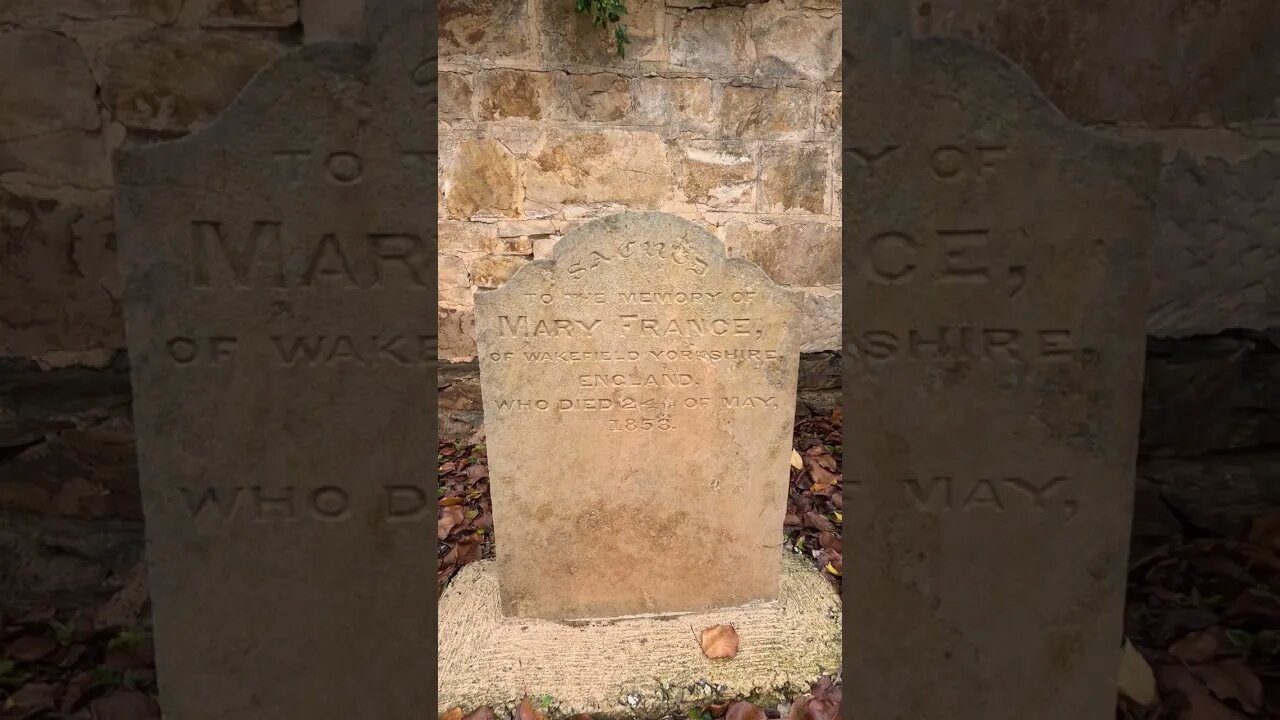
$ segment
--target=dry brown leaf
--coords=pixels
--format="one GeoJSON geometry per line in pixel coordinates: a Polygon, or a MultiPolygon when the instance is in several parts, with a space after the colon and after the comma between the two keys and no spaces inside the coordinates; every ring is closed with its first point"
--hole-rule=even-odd
{"type": "Polygon", "coordinates": [[[819,544],[821,548],[839,551],[842,549],[840,538],[831,532],[824,531],[819,534],[819,544]]]}
{"type": "Polygon", "coordinates": [[[460,566],[479,560],[481,555],[481,538],[474,536],[468,536],[458,540],[454,549],[452,552],[456,553],[454,561],[460,566]]]}
{"type": "Polygon", "coordinates": [[[731,704],[726,711],[725,716],[725,720],[767,720],[767,716],[765,712],[756,706],[746,701],[739,701],[731,704]]]}
{"type": "Polygon", "coordinates": [[[54,651],[58,646],[54,639],[40,635],[26,635],[10,643],[5,650],[5,654],[12,659],[23,662],[35,662],[45,657],[54,651]]]}
{"type": "Polygon", "coordinates": [[[535,709],[529,701],[529,697],[525,696],[517,707],[514,716],[514,720],[545,720],[544,716],[535,709]]]}
{"type": "Polygon", "coordinates": [[[1250,542],[1280,550],[1280,509],[1263,514],[1253,520],[1249,535],[1250,542]]]}
{"type": "Polygon", "coordinates": [[[466,474],[469,481],[476,481],[488,477],[489,473],[487,465],[481,464],[475,464],[467,467],[466,474]]]}
{"type": "Polygon", "coordinates": [[[464,522],[464,511],[460,506],[452,505],[453,506],[444,507],[440,513],[438,521],[438,539],[443,540],[458,526],[464,522]]]}
{"type": "Polygon", "coordinates": [[[1121,695],[1144,707],[1149,706],[1157,700],[1157,693],[1155,676],[1150,666],[1146,660],[1127,638],[1124,642],[1118,680],[1118,688],[1121,695]]]}
{"type": "Polygon", "coordinates": [[[28,683],[12,694],[5,703],[19,710],[28,711],[40,709],[49,711],[55,707],[55,686],[47,683],[28,683]]]}
{"type": "Polygon", "coordinates": [[[151,720],[160,718],[159,710],[154,700],[143,693],[132,690],[116,690],[105,696],[93,700],[89,705],[90,712],[95,720],[151,720]]]}
{"type": "Polygon", "coordinates": [[[719,624],[704,629],[701,634],[701,645],[703,653],[706,657],[713,659],[732,659],[738,654],[739,639],[736,629],[731,625],[719,624]]]}
{"type": "Polygon", "coordinates": [[[1211,659],[1216,655],[1219,649],[1219,642],[1216,635],[1207,631],[1196,631],[1187,635],[1173,644],[1168,651],[1171,656],[1188,664],[1202,663],[1211,659]]]}
{"type": "Polygon", "coordinates": [[[440,720],[462,720],[463,716],[463,710],[459,707],[452,707],[440,716],[440,720]]]}
{"type": "Polygon", "coordinates": [[[819,513],[810,511],[803,514],[803,522],[805,526],[821,531],[834,532],[834,526],[830,519],[819,513]]]}
{"type": "Polygon", "coordinates": [[[450,497],[445,497],[438,500],[438,507],[446,507],[458,505],[464,503],[464,498],[457,496],[448,496],[450,497]]]}
{"type": "Polygon", "coordinates": [[[496,715],[491,706],[482,706],[463,717],[462,720],[496,720],[496,715]]]}
{"type": "Polygon", "coordinates": [[[1245,716],[1233,710],[1216,699],[1207,689],[1201,687],[1184,694],[1190,706],[1178,716],[1180,720],[1246,720],[1245,716]]]}
{"type": "Polygon", "coordinates": [[[795,699],[791,705],[788,713],[787,720],[804,720],[806,707],[813,699],[812,695],[805,694],[795,699]]]}
{"type": "Polygon", "coordinates": [[[804,463],[802,457],[794,448],[791,457],[791,466],[795,469],[800,470],[804,470],[804,463]]]}
{"type": "Polygon", "coordinates": [[[1230,659],[1220,663],[1195,666],[1190,671],[1220,700],[1236,700],[1242,708],[1249,712],[1259,712],[1264,701],[1263,686],[1257,675],[1244,663],[1237,659],[1230,659]]]}
{"type": "Polygon", "coordinates": [[[807,703],[804,712],[804,720],[838,720],[840,717],[842,702],[820,699],[814,699],[807,703]]]}
{"type": "Polygon", "coordinates": [[[810,475],[814,482],[811,487],[811,492],[820,493],[840,483],[840,476],[832,473],[819,465],[814,464],[809,470],[810,475]]]}

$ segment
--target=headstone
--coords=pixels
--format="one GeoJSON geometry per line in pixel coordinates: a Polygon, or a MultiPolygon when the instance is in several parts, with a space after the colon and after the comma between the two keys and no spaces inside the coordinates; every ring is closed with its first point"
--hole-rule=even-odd
{"type": "Polygon", "coordinates": [[[566,235],[554,248],[554,257],[525,265],[502,288],[476,296],[476,321],[502,608],[508,615],[556,619],[602,617],[711,609],[776,598],[792,439],[799,345],[794,294],[774,284],[758,267],[745,260],[726,258],[723,243],[693,224],[668,214],[628,212],[588,223],[566,235]]]}
{"type": "Polygon", "coordinates": [[[215,123],[183,139],[121,152],[117,168],[117,212],[144,507],[162,710],[169,720],[416,718],[431,701],[434,576],[434,518],[435,194],[434,44],[434,34],[416,14],[375,50],[355,45],[306,46],[262,71],[215,123]]]}
{"type": "Polygon", "coordinates": [[[1102,720],[1114,714],[1143,360],[1147,246],[1153,232],[1151,197],[1158,159],[1154,148],[1124,146],[1071,125],[1012,64],[959,42],[894,38],[891,29],[845,72],[845,282],[845,580],[846,626],[859,652],[844,659],[845,697],[858,716],[883,720],[918,718],[1102,720]]]}

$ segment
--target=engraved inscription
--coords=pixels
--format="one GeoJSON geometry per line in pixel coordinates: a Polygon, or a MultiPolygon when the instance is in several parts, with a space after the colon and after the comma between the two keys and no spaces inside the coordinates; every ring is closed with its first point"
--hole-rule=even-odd
{"type": "Polygon", "coordinates": [[[582,279],[590,270],[594,270],[605,264],[633,260],[657,259],[667,261],[684,268],[698,276],[706,275],[708,265],[707,261],[697,255],[690,245],[680,241],[667,242],[627,241],[620,244],[612,251],[590,250],[584,258],[572,263],[568,267],[568,275],[574,279],[582,279]]]}
{"type": "Polygon", "coordinates": [[[918,509],[931,512],[964,511],[988,511],[1000,513],[1008,511],[1032,511],[1045,514],[1053,513],[1069,521],[1076,513],[1077,503],[1072,493],[1073,485],[1067,476],[1055,476],[1040,480],[1017,477],[993,477],[966,479],[943,476],[922,478],[903,478],[901,483],[907,495],[918,509]]]}
{"type": "Polygon", "coordinates": [[[255,523],[319,521],[324,522],[342,522],[352,519],[358,511],[366,515],[372,508],[386,521],[420,521],[428,516],[434,505],[426,489],[413,485],[386,485],[377,492],[354,497],[352,491],[333,485],[305,488],[295,486],[269,487],[255,486],[211,487],[197,488],[177,487],[188,516],[194,519],[210,519],[225,522],[246,522],[255,523]]]}
{"type": "Polygon", "coordinates": [[[228,287],[240,290],[267,288],[284,289],[315,286],[336,289],[381,289],[386,288],[423,290],[434,289],[431,280],[434,257],[421,236],[415,233],[370,231],[359,237],[342,237],[331,232],[305,238],[289,231],[278,221],[255,221],[246,228],[225,227],[222,222],[199,220],[191,223],[191,285],[202,290],[228,287]]]}

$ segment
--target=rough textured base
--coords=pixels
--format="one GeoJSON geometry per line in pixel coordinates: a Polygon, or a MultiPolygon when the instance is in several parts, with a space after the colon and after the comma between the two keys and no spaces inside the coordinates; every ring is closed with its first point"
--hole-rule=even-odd
{"type": "Polygon", "coordinates": [[[439,711],[458,706],[468,710],[484,705],[508,707],[526,693],[533,699],[551,695],[554,714],[590,713],[603,716],[653,717],[720,697],[747,697],[760,702],[778,702],[805,691],[819,675],[838,672],[841,660],[841,609],[839,597],[821,574],[801,557],[782,555],[781,592],[779,601],[713,611],[656,617],[637,617],[569,623],[501,617],[496,566],[491,560],[465,566],[441,596],[439,608],[439,711]],[[730,660],[709,660],[702,655],[698,637],[702,628],[721,623],[734,625],[740,637],[739,655],[730,660]]]}

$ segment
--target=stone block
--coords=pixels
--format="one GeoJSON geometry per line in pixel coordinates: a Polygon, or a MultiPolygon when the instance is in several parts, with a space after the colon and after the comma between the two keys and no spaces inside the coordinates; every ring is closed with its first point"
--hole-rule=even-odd
{"type": "Polygon", "coordinates": [[[524,119],[535,120],[542,119],[552,98],[550,77],[547,73],[521,70],[495,69],[482,71],[475,75],[476,116],[478,120],[524,119]]]}
{"type": "Polygon", "coordinates": [[[106,145],[100,131],[102,126],[96,99],[97,85],[80,47],[67,36],[50,32],[9,32],[0,36],[0,174],[12,172],[29,173],[53,181],[84,187],[109,187],[111,177],[106,145]]]}
{"type": "Polygon", "coordinates": [[[813,113],[813,97],[808,91],[788,87],[772,88],[745,86],[730,86],[724,88],[720,116],[722,136],[741,138],[759,138],[775,140],[788,139],[803,139],[812,127],[813,113]]]}
{"type": "Polygon", "coordinates": [[[516,159],[506,147],[495,139],[466,137],[445,143],[441,150],[442,162],[441,187],[448,218],[465,219],[476,217],[514,217],[520,215],[521,189],[516,159]]]}
{"type": "Polygon", "coordinates": [[[663,0],[629,0],[626,4],[628,12],[624,19],[631,43],[625,46],[625,58],[619,57],[612,24],[607,30],[592,25],[590,14],[576,12],[575,3],[558,0],[529,0],[538,3],[543,61],[549,65],[592,66],[607,68],[633,66],[636,61],[661,59],[661,54],[664,49],[660,34],[663,0]]]}
{"type": "MultiPolygon", "coordinates": [[[[438,311],[439,334],[438,349],[440,361],[448,363],[471,362],[476,357],[474,313],[468,309],[453,309],[443,308],[438,311]]],[[[440,408],[450,407],[442,396],[440,408]]]]}
{"type": "Polygon", "coordinates": [[[713,8],[681,13],[673,12],[666,17],[669,30],[669,62],[673,67],[716,76],[731,76],[745,74],[753,59],[753,50],[749,29],[749,21],[746,11],[741,7],[719,6],[713,8]]]}
{"type": "Polygon", "coordinates": [[[817,82],[839,77],[841,52],[841,17],[838,13],[827,16],[790,11],[785,8],[782,2],[776,1],[752,5],[749,13],[750,33],[753,49],[752,74],[756,76],[800,79],[817,82]]]}
{"type": "Polygon", "coordinates": [[[1280,226],[1280,188],[1273,180],[1280,175],[1280,152],[1264,150],[1242,157],[1219,157],[1178,150],[1163,168],[1157,199],[1161,217],[1161,234],[1152,261],[1152,295],[1147,332],[1160,338],[1212,334],[1231,328],[1263,329],[1280,326],[1280,248],[1275,229],[1280,226]]]}
{"type": "Polygon", "coordinates": [[[478,288],[496,288],[506,282],[517,270],[528,262],[527,258],[508,255],[489,255],[474,260],[471,264],[471,283],[478,288]]]}
{"type": "Polygon", "coordinates": [[[0,279],[0,326],[7,328],[0,336],[0,356],[32,356],[53,351],[122,347],[123,327],[119,312],[120,287],[109,193],[102,191],[50,191],[32,187],[22,188],[0,185],[0,248],[0,279]]]}
{"type": "Polygon", "coordinates": [[[439,116],[442,120],[471,120],[474,116],[472,108],[473,89],[472,84],[472,76],[450,72],[440,72],[438,78],[439,94],[438,98],[439,116]]]}
{"type": "Polygon", "coordinates": [[[667,149],[661,138],[653,132],[606,129],[595,131],[548,129],[522,163],[525,179],[525,195],[528,202],[551,206],[608,203],[652,207],[670,195],[673,178],[667,155],[667,149]]]}
{"type": "Polygon", "coordinates": [[[242,33],[167,29],[149,31],[125,38],[107,47],[97,61],[100,66],[103,100],[115,120],[131,129],[176,133],[185,133],[210,121],[228,106],[252,76],[271,60],[281,55],[287,49],[280,44],[242,33]]]}
{"type": "Polygon", "coordinates": [[[753,210],[756,202],[757,171],[756,166],[756,150],[752,143],[741,141],[696,140],[676,143],[670,154],[674,159],[677,197],[684,202],[719,210],[753,210]]]}
{"type": "Polygon", "coordinates": [[[831,167],[831,160],[828,146],[824,144],[765,144],[761,151],[761,210],[770,213],[795,213],[824,214],[831,194],[828,183],[831,167]]]}
{"type": "Polygon", "coordinates": [[[816,286],[827,285],[839,287],[842,279],[842,247],[841,230],[839,226],[821,222],[762,219],[753,221],[732,221],[726,224],[726,244],[732,252],[757,264],[777,283],[794,286],[816,286]]]}
{"type": "Polygon", "coordinates": [[[460,257],[440,255],[438,259],[439,272],[438,277],[438,302],[442,308],[470,308],[473,304],[474,289],[466,263],[460,257]]]}
{"type": "Polygon", "coordinates": [[[527,57],[537,49],[537,40],[534,35],[530,4],[533,0],[441,0],[438,7],[439,49],[440,57],[446,61],[473,58],[494,60],[527,57]]]}

